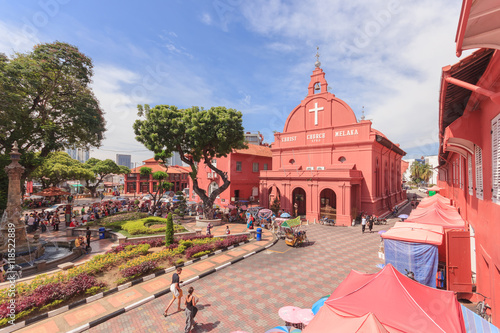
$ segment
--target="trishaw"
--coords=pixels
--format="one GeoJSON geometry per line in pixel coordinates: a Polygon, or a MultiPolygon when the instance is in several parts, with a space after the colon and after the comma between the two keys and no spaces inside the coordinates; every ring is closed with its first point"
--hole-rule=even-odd
{"type": "Polygon", "coordinates": [[[273,213],[271,210],[267,209],[262,209],[258,212],[257,216],[257,220],[258,224],[267,229],[271,229],[272,225],[272,219],[273,213]]]}
{"type": "Polygon", "coordinates": [[[293,247],[298,246],[305,242],[309,243],[305,230],[300,230],[301,224],[300,216],[296,218],[292,219],[286,221],[281,224],[281,230],[284,231],[286,244],[293,247]]]}

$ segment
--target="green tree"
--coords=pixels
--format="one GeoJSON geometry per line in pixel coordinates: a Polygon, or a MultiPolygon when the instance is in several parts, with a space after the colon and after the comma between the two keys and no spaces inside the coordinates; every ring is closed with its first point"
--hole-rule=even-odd
{"type": "Polygon", "coordinates": [[[120,166],[110,159],[100,160],[95,158],[91,158],[82,165],[87,169],[93,173],[93,177],[85,179],[85,187],[91,191],[92,195],[95,195],[98,187],[104,180],[105,177],[112,174],[126,174],[130,173],[130,169],[124,166],[120,166]]]}
{"type": "Polygon", "coordinates": [[[138,116],[145,119],[137,119],[134,124],[134,131],[136,135],[136,140],[144,144],[147,148],[155,153],[155,158],[170,155],[174,152],[178,152],[182,161],[191,167],[190,177],[193,183],[193,191],[203,200],[205,217],[213,216],[213,203],[217,196],[229,187],[230,182],[226,173],[222,171],[212,164],[212,159],[226,156],[234,150],[247,148],[244,141],[244,132],[242,124],[242,116],[241,112],[223,107],[213,107],[208,110],[197,107],[185,109],[179,109],[175,106],[163,105],[158,105],[151,109],[148,105],[138,105],[138,116]],[[207,194],[206,190],[199,187],[197,176],[199,163],[203,163],[220,177],[223,185],[207,194]]]}
{"type": "Polygon", "coordinates": [[[173,222],[172,213],[168,213],[166,224],[166,228],[165,245],[165,246],[169,247],[168,246],[174,243],[174,229],[173,222]]]}
{"type": "Polygon", "coordinates": [[[167,173],[162,171],[158,171],[153,173],[151,168],[147,167],[142,167],[140,170],[140,176],[148,176],[152,174],[152,179],[159,181],[156,187],[156,191],[149,192],[153,199],[153,214],[156,210],[158,202],[164,193],[171,188],[173,184],[167,181],[169,177],[167,173]]]}
{"type": "Polygon", "coordinates": [[[413,182],[419,184],[423,182],[427,183],[433,173],[432,167],[431,165],[427,163],[423,163],[418,161],[414,161],[410,167],[410,177],[413,182]]]}
{"type": "MultiPolygon", "coordinates": [[[[93,66],[91,59],[79,51],[77,47],[61,42],[36,45],[31,53],[15,53],[11,59],[0,54],[0,154],[8,154],[16,140],[22,155],[21,164],[25,167],[24,180],[40,165],[50,152],[58,151],[68,147],[100,147],[105,129],[105,121],[102,110],[90,87],[93,66]],[[35,157],[35,152],[40,152],[35,157]]],[[[0,177],[6,177],[3,167],[0,171],[0,177]]],[[[5,206],[5,202],[0,202],[0,209],[5,206]]],[[[0,192],[8,190],[2,186],[0,192]]]]}
{"type": "Polygon", "coordinates": [[[177,198],[180,202],[179,203],[178,210],[179,208],[179,216],[182,217],[186,214],[187,206],[187,201],[184,192],[180,191],[178,191],[176,192],[177,198]]]}
{"type": "Polygon", "coordinates": [[[76,179],[81,180],[85,180],[93,178],[94,176],[93,172],[85,168],[83,164],[77,160],[73,159],[65,152],[51,152],[44,160],[42,164],[31,173],[31,177],[33,180],[37,180],[41,183],[43,188],[46,188],[52,186],[56,186],[63,181],[76,179]]]}

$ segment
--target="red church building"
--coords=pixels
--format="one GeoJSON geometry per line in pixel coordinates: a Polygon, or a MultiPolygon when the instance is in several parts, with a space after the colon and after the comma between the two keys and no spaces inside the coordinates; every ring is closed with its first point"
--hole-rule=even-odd
{"type": "Polygon", "coordinates": [[[365,120],[357,121],[355,114],[346,103],[329,92],[325,75],[318,60],[309,84],[307,96],[288,116],[282,133],[275,133],[275,140],[272,146],[272,169],[260,172],[260,204],[269,207],[274,198],[279,198],[281,208],[293,213],[296,203],[298,215],[304,216],[310,221],[317,221],[323,214],[334,218],[338,225],[351,225],[353,219],[361,212],[371,214],[382,215],[406,200],[406,194],[402,189],[401,159],[406,153],[380,132],[371,127],[371,121],[365,120]]]}
{"type": "MultiPolygon", "coordinates": [[[[238,202],[243,203],[257,203],[259,196],[259,175],[262,170],[270,170],[272,167],[272,153],[268,146],[260,144],[260,141],[253,145],[247,139],[248,149],[244,149],[236,150],[224,157],[213,159],[212,162],[220,171],[226,172],[231,183],[227,189],[216,199],[215,203],[224,207],[232,203],[238,202]]],[[[198,170],[198,186],[203,189],[209,194],[223,184],[219,176],[208,167],[200,163],[198,170]]],[[[194,191],[190,191],[190,199],[194,201],[201,201],[194,191]]],[[[190,183],[189,188],[192,189],[192,180],[188,179],[190,183]]]]}
{"type": "Polygon", "coordinates": [[[179,166],[168,166],[168,169],[157,162],[153,157],[144,161],[144,164],[131,170],[130,174],[125,175],[125,187],[124,185],[125,194],[143,194],[152,193],[157,190],[158,181],[153,179],[152,175],[154,173],[158,171],[166,172],[169,176],[168,181],[173,184],[171,190],[176,192],[188,187],[189,180],[188,182],[190,168],[179,166]],[[152,174],[148,176],[142,176],[140,173],[140,169],[144,167],[152,168],[152,174]]]}
{"type": "MultiPolygon", "coordinates": [[[[475,285],[476,291],[488,297],[486,301],[491,307],[493,325],[500,325],[500,247],[498,241],[500,233],[500,224],[498,220],[500,213],[500,48],[500,3],[496,1],[479,1],[464,0],[457,32],[457,56],[465,49],[482,48],[454,65],[444,67],[442,72],[439,111],[439,137],[440,143],[439,158],[440,162],[438,185],[441,189],[440,194],[448,197],[459,210],[462,217],[469,225],[470,238],[463,241],[461,247],[456,249],[461,253],[462,262],[456,264],[447,274],[460,275],[462,265],[469,266],[464,271],[473,272],[472,276],[465,276],[464,286],[475,285]]],[[[474,301],[482,300],[471,295],[474,301]]]]}

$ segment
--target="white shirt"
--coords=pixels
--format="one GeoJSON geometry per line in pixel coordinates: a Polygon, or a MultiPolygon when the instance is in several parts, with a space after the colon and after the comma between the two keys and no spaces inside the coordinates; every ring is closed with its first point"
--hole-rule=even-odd
{"type": "Polygon", "coordinates": [[[362,219],[362,223],[360,224],[365,225],[366,225],[366,219],[364,216],[362,219]]]}

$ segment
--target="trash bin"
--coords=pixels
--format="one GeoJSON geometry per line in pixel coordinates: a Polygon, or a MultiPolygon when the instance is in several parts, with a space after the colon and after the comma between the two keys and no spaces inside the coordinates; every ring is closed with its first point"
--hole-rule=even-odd
{"type": "Polygon", "coordinates": [[[106,228],[102,227],[100,228],[99,229],[99,239],[104,239],[105,237],[105,229],[106,228]]]}
{"type": "Polygon", "coordinates": [[[257,241],[261,241],[262,239],[262,228],[257,228],[256,231],[256,239],[257,241]]]}

